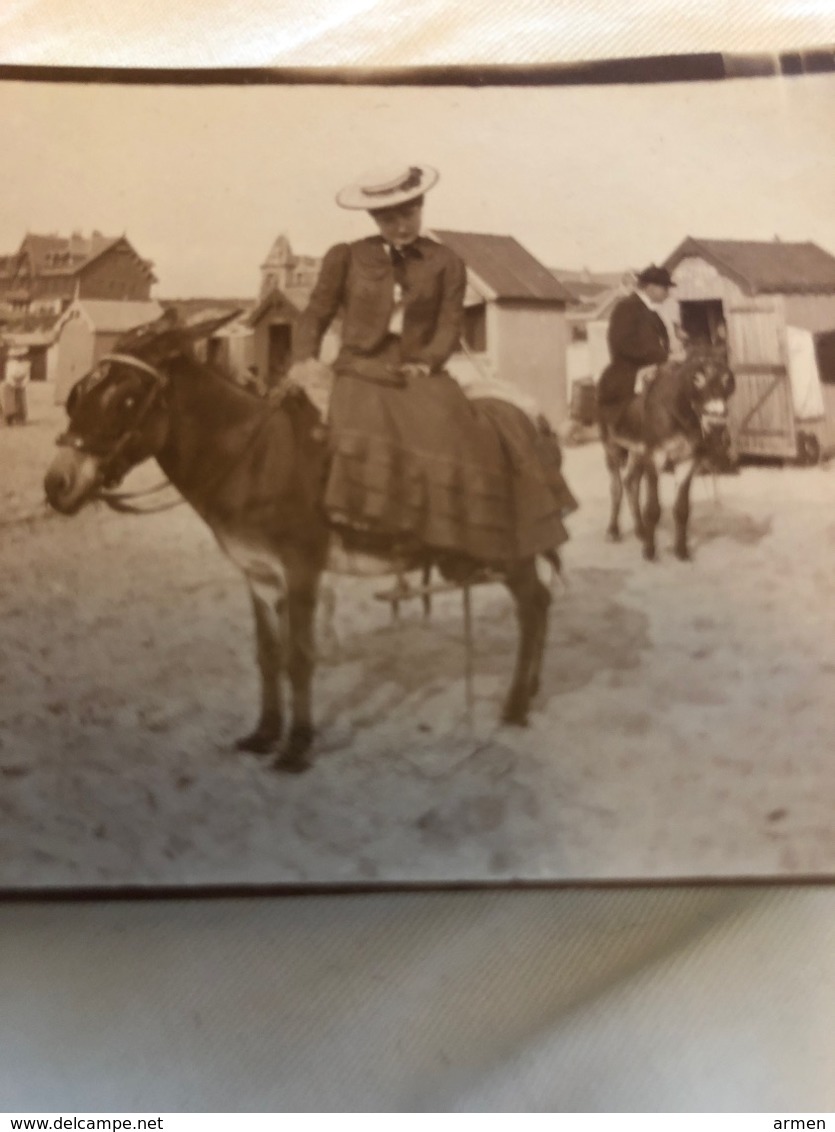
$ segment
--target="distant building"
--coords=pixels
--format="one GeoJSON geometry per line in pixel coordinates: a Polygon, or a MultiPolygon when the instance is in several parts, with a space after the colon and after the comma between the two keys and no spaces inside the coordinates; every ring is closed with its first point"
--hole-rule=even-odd
{"type": "Polygon", "coordinates": [[[138,254],[126,236],[108,237],[95,230],[88,238],[77,231],[70,236],[27,234],[16,252],[0,257],[0,302],[15,311],[50,311],[58,315],[76,298],[112,301],[149,301],[152,284],[156,282],[151,263],[138,254]]]}
{"type": "Polygon", "coordinates": [[[633,272],[594,272],[586,268],[579,270],[550,268],[555,278],[571,291],[574,298],[567,308],[569,339],[567,350],[567,376],[570,400],[574,395],[574,383],[596,382],[609,360],[607,337],[608,324],[611,312],[617,302],[632,290],[635,279],[633,272]]]}
{"type": "Polygon", "coordinates": [[[294,254],[287,235],[282,234],[277,237],[261,267],[261,280],[259,292],[259,302],[275,290],[289,295],[294,292],[307,298],[317,279],[321,264],[320,257],[294,254]]]}
{"type": "MultiPolygon", "coordinates": [[[[291,363],[292,336],[293,326],[301,311],[305,310],[321,267],[321,257],[294,254],[288,237],[282,234],[277,237],[260,269],[261,273],[258,303],[248,319],[253,331],[253,362],[260,380],[268,388],[274,388],[280,384],[291,363]]],[[[323,339],[321,354],[323,361],[330,362],[335,358],[338,348],[338,318],[323,339]]]]}

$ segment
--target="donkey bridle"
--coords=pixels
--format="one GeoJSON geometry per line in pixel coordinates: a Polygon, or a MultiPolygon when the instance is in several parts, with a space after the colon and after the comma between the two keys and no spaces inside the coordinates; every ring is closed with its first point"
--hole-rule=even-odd
{"type": "MultiPolygon", "coordinates": [[[[166,375],[151,365],[129,354],[111,353],[102,356],[92,373],[105,363],[114,362],[152,377],[153,381],[144,400],[135,415],[132,424],[116,441],[110,452],[103,453],[89,447],[81,437],[73,435],[70,429],[57,438],[56,443],[59,447],[69,447],[81,453],[95,457],[99,462],[100,475],[105,486],[118,483],[130,468],[130,462],[126,462],[124,469],[119,468],[119,463],[128,449],[140,436],[140,430],[152,408],[157,404],[159,398],[167,389],[169,381],[166,375]]],[[[96,380],[104,380],[103,374],[96,380]]]]}

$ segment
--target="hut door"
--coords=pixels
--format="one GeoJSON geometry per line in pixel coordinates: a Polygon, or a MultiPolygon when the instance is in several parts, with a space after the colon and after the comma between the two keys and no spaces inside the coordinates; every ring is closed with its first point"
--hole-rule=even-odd
{"type": "Polygon", "coordinates": [[[289,367],[291,359],[291,327],[285,323],[273,324],[269,325],[269,344],[268,385],[273,389],[281,382],[289,367]]]}
{"type": "Polygon", "coordinates": [[[778,311],[754,306],[727,305],[726,315],[730,363],[736,379],[736,390],[729,404],[730,428],[737,454],[792,458],[796,456],[796,440],[791,388],[789,379],[785,343],[778,311]]]}

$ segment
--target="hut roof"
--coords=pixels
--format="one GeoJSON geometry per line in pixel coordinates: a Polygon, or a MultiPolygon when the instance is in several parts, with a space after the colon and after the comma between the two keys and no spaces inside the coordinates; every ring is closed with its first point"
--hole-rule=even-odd
{"type": "Polygon", "coordinates": [[[276,310],[288,317],[294,318],[305,305],[310,291],[302,293],[294,288],[291,293],[275,288],[268,292],[248,315],[249,324],[254,327],[269,312],[276,310]]]}
{"type": "Polygon", "coordinates": [[[469,269],[484,283],[496,299],[528,300],[564,304],[575,302],[575,296],[555,278],[551,271],[522,246],[514,237],[498,235],[433,229],[432,234],[436,239],[450,248],[463,259],[469,269]]]}
{"type": "MultiPolygon", "coordinates": [[[[126,332],[138,326],[154,321],[163,315],[163,307],[155,301],[120,301],[98,300],[78,300],[76,305],[84,312],[96,332],[116,334],[126,332]]],[[[70,307],[67,313],[74,308],[70,307]]]]}
{"type": "Polygon", "coordinates": [[[695,256],[707,260],[720,272],[733,278],[753,293],[787,293],[798,292],[827,294],[835,293],[835,257],[813,242],[717,240],[687,237],[663,263],[671,271],[686,257],[695,256]]]}

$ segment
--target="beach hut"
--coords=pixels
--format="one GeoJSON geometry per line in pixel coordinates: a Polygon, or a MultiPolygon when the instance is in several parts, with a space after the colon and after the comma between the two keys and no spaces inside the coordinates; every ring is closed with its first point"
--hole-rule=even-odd
{"type": "Polygon", "coordinates": [[[206,360],[211,364],[227,371],[235,380],[243,382],[255,361],[254,336],[247,312],[243,312],[219,328],[206,342],[206,360]]]}
{"type": "Polygon", "coordinates": [[[817,345],[820,336],[835,329],[835,257],[812,242],[719,240],[687,237],[664,261],[676,285],[672,298],[677,307],[677,320],[688,334],[715,340],[722,332],[726,335],[737,388],[730,402],[730,430],[737,455],[774,457],[810,463],[835,445],[835,405],[821,384],[817,345]]]}
{"type": "Polygon", "coordinates": [[[92,368],[100,357],[112,349],[120,336],[137,327],[153,321],[162,315],[163,309],[158,302],[150,301],[116,301],[75,299],[56,325],[57,359],[55,385],[55,404],[63,404],[74,384],[92,368]]]}
{"type": "Polygon", "coordinates": [[[535,401],[554,427],[567,419],[568,405],[567,359],[569,336],[566,309],[575,295],[554,277],[553,273],[511,236],[433,229],[430,235],[456,252],[467,266],[468,285],[465,301],[464,359],[451,359],[450,368],[469,362],[484,373],[513,384],[535,401]]]}

